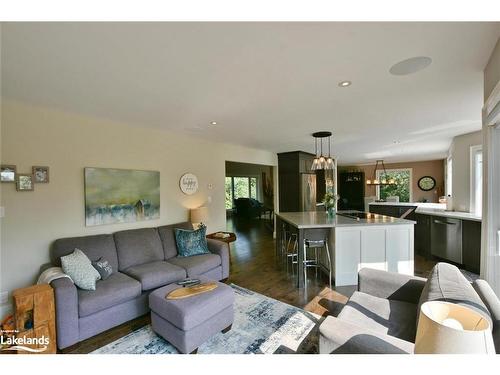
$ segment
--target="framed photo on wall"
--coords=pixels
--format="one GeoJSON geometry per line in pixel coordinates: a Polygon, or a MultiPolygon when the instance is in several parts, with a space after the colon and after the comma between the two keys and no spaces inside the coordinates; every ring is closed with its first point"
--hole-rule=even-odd
{"type": "Polygon", "coordinates": [[[0,182],[7,182],[14,183],[16,180],[16,166],[14,165],[1,165],[0,170],[0,182]]]}
{"type": "Polygon", "coordinates": [[[37,183],[48,183],[49,181],[49,167],[45,166],[33,166],[32,169],[32,173],[34,178],[34,182],[37,183]]]}
{"type": "Polygon", "coordinates": [[[34,189],[34,182],[33,175],[31,174],[16,174],[16,190],[19,191],[33,191],[34,189]]]}

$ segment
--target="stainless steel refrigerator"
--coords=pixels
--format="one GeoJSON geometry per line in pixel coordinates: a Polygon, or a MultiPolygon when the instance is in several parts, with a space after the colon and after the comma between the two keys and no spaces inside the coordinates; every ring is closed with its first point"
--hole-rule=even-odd
{"type": "Polygon", "coordinates": [[[301,177],[300,181],[301,183],[300,190],[301,188],[300,195],[300,203],[301,211],[316,211],[316,175],[313,173],[301,173],[301,177]]]}

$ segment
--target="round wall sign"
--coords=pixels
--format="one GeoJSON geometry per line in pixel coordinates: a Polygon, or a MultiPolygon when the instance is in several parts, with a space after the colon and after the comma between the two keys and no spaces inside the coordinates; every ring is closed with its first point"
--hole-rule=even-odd
{"type": "Polygon", "coordinates": [[[185,173],[187,174],[182,175],[180,179],[180,188],[183,193],[188,195],[192,195],[198,191],[198,181],[197,177],[193,174],[189,173],[185,173]]]}

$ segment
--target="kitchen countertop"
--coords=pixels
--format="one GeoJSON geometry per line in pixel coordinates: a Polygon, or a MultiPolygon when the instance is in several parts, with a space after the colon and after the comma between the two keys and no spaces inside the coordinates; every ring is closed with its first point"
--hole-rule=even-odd
{"type": "Polygon", "coordinates": [[[449,211],[442,210],[438,209],[427,209],[418,207],[415,212],[419,214],[423,214],[428,215],[446,217],[460,219],[464,220],[468,220],[482,222],[482,217],[469,212],[449,211]]]}
{"type": "MultiPolygon", "coordinates": [[[[299,229],[318,228],[348,227],[355,226],[388,225],[416,224],[414,221],[375,214],[370,214],[370,218],[358,220],[343,216],[337,214],[333,219],[328,218],[325,211],[312,211],[310,212],[291,212],[275,213],[278,217],[299,229]]],[[[340,211],[340,213],[358,212],[360,211],[340,211]]]]}
{"type": "Polygon", "coordinates": [[[446,211],[446,204],[434,203],[410,202],[370,202],[369,205],[399,206],[418,207],[415,211],[416,213],[421,214],[453,218],[465,220],[477,221],[482,222],[482,217],[469,212],[451,211],[446,211]]]}
{"type": "Polygon", "coordinates": [[[394,206],[409,206],[413,207],[415,206],[423,208],[436,209],[440,209],[445,210],[446,208],[446,204],[435,203],[421,202],[370,202],[369,205],[373,205],[394,206]]]}

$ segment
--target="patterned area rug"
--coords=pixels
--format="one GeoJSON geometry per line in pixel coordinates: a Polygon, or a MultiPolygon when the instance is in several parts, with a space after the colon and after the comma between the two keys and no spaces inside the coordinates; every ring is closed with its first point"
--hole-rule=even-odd
{"type": "MultiPolygon", "coordinates": [[[[231,330],[225,334],[219,333],[198,348],[198,353],[211,354],[284,353],[318,353],[318,335],[317,328],[321,320],[320,316],[289,305],[238,286],[231,284],[235,292],[235,319],[231,330]]],[[[177,349],[153,332],[149,324],[111,343],[92,352],[92,354],[178,354],[177,349]]]]}

